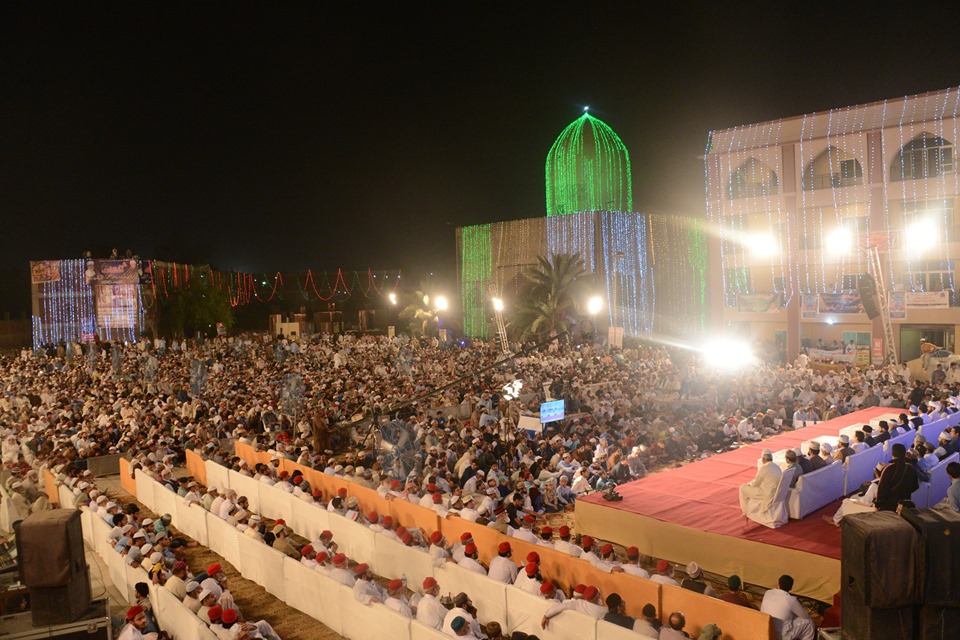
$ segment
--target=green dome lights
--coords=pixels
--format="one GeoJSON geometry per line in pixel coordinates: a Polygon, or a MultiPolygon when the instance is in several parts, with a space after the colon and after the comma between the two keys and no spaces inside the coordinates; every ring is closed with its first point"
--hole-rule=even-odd
{"type": "Polygon", "coordinates": [[[629,153],[619,137],[606,123],[590,115],[587,105],[582,116],[567,126],[556,140],[548,153],[546,161],[546,196],[548,216],[599,210],[632,212],[632,184],[629,153]]]}

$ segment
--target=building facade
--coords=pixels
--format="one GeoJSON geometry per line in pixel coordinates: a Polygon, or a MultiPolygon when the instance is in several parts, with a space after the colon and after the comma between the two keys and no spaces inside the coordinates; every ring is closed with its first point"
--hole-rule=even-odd
{"type": "Polygon", "coordinates": [[[854,340],[860,362],[882,359],[885,349],[882,317],[868,318],[858,291],[866,273],[874,277],[890,298],[887,308],[879,310],[891,319],[894,347],[901,361],[918,357],[921,337],[955,351],[955,337],[960,324],[960,301],[955,290],[955,259],[960,248],[960,222],[957,211],[960,181],[953,152],[958,132],[959,88],[950,89],[712,132],[706,154],[706,202],[709,239],[710,324],[712,328],[781,344],[791,361],[802,346],[854,340]]]}

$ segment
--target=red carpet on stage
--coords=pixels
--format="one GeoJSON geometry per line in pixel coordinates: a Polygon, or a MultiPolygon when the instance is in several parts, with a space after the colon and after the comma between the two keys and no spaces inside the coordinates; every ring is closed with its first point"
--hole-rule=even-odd
{"type": "Polygon", "coordinates": [[[840,529],[822,520],[821,515],[833,515],[839,505],[838,500],[799,521],[791,520],[780,529],[772,529],[756,524],[742,515],[739,504],[739,486],[753,480],[762,451],[768,448],[774,451],[800,446],[805,441],[824,435],[837,435],[841,428],[896,411],[888,408],[871,408],[784,434],[677,468],[657,473],[646,478],[619,486],[618,491],[623,497],[622,501],[610,502],[595,494],[579,499],[587,502],[698,530],[796,550],[836,559],[840,559],[840,529]]]}

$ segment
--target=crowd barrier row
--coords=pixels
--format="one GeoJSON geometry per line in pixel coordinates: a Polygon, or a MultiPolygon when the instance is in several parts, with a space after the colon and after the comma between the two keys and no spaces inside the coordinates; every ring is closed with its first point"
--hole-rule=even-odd
{"type": "MultiPolygon", "coordinates": [[[[416,591],[426,576],[435,576],[445,593],[467,592],[478,607],[481,621],[497,620],[509,631],[520,630],[537,633],[544,638],[620,638],[618,626],[598,623],[576,612],[567,613],[544,632],[538,625],[550,602],[449,563],[437,567],[427,552],[406,546],[367,527],[266,484],[206,461],[207,481],[221,489],[230,488],[247,497],[252,508],[271,518],[282,517],[290,528],[309,540],[315,540],[323,529],[330,529],[341,551],[354,560],[366,562],[376,574],[392,578],[404,576],[416,591]]],[[[539,552],[543,574],[562,585],[593,584],[605,595],[615,591],[626,597],[628,614],[638,616],[645,603],[652,603],[665,615],[680,609],[687,617],[687,630],[696,632],[710,621],[722,626],[725,640],[769,640],[774,637],[771,616],[678,588],[673,588],[626,574],[608,574],[558,551],[505,536],[488,527],[455,518],[440,518],[435,512],[401,500],[384,500],[374,491],[331,476],[312,478],[323,474],[304,468],[309,481],[329,495],[342,485],[359,500],[364,509],[391,515],[404,526],[422,527],[428,534],[440,529],[448,540],[456,542],[464,531],[470,531],[485,563],[496,555],[499,542],[510,540],[516,560],[522,560],[532,550],[539,552]]],[[[195,505],[187,506],[181,498],[139,470],[135,474],[136,497],[156,513],[170,513],[178,529],[204,543],[235,567],[243,576],[263,586],[267,591],[344,635],[355,638],[389,628],[396,637],[431,638],[430,629],[419,629],[415,621],[404,626],[384,607],[363,608],[362,615],[352,616],[347,613],[357,606],[349,589],[350,603],[334,612],[315,598],[305,599],[304,591],[328,598],[342,586],[242,533],[218,517],[195,505]],[[354,632],[357,623],[364,623],[368,628],[354,632]]],[[[260,457],[249,446],[238,444],[238,455],[260,457]]],[[[295,464],[283,460],[284,467],[292,471],[295,464]]]]}
{"type": "MultiPolygon", "coordinates": [[[[147,572],[142,568],[134,568],[126,564],[125,558],[115,551],[108,541],[111,526],[84,506],[81,510],[81,518],[84,540],[102,559],[108,570],[109,578],[130,603],[136,602],[135,585],[141,582],[149,585],[151,603],[156,621],[160,628],[167,631],[176,640],[217,640],[216,636],[194,613],[166,588],[152,583],[147,572]]],[[[73,501],[61,503],[68,506],[73,501]]],[[[61,491],[67,487],[60,486],[61,491]]]]}

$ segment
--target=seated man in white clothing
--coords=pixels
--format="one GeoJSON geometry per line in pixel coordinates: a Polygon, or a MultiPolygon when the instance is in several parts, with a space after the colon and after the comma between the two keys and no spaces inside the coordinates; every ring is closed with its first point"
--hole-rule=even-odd
{"type": "Polygon", "coordinates": [[[386,607],[402,615],[407,618],[413,618],[413,611],[407,601],[403,594],[405,587],[402,579],[394,579],[389,582],[387,589],[387,597],[384,603],[386,607]]]}
{"type": "Polygon", "coordinates": [[[874,480],[868,483],[866,487],[861,487],[857,493],[843,501],[835,514],[831,517],[824,515],[823,519],[839,527],[842,519],[853,508],[850,506],[845,507],[848,500],[855,503],[867,506],[875,506],[876,497],[879,485],[879,481],[880,475],[886,466],[884,462],[879,462],[876,466],[874,472],[874,480]]]}
{"type": "Polygon", "coordinates": [[[794,596],[789,593],[793,586],[794,580],[790,575],[782,575],[778,581],[778,589],[769,589],[763,597],[760,610],[772,616],[780,640],[814,640],[816,631],[815,626],[809,614],[794,596]]]}
{"type": "Polygon", "coordinates": [[[353,568],[357,579],[353,586],[353,591],[355,599],[363,604],[383,603],[386,598],[381,587],[373,579],[373,575],[366,563],[362,563],[353,568]]]}
{"type": "Polygon", "coordinates": [[[741,510],[746,515],[749,502],[759,501],[764,504],[770,504],[776,496],[782,472],[779,466],[773,462],[773,455],[771,449],[764,449],[762,453],[761,464],[754,479],[747,484],[741,485],[739,495],[741,510]]]}
{"type": "Polygon", "coordinates": [[[585,614],[597,620],[603,619],[608,611],[607,607],[599,603],[600,593],[598,588],[592,585],[587,587],[581,599],[572,599],[557,603],[551,606],[545,613],[541,621],[541,628],[546,629],[551,619],[566,610],[575,610],[585,614]]]}
{"type": "Polygon", "coordinates": [[[423,588],[424,592],[417,605],[416,612],[416,617],[417,621],[429,627],[440,630],[448,610],[439,602],[440,589],[439,585],[433,576],[429,576],[423,580],[423,588]]]}

